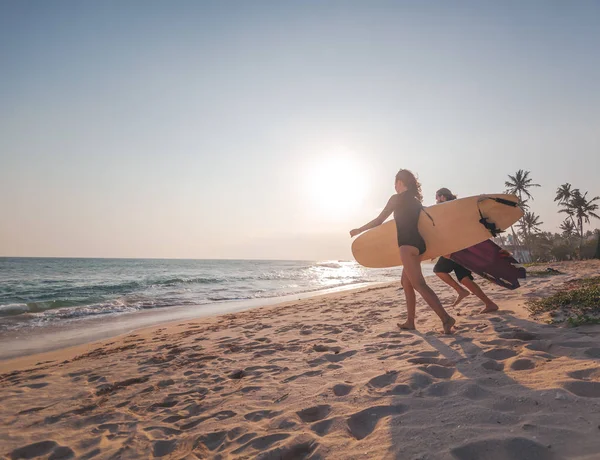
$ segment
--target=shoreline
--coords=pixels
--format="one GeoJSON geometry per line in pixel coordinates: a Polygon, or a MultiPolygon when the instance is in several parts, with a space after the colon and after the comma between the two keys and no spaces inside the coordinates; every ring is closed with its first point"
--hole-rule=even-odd
{"type": "Polygon", "coordinates": [[[343,292],[357,291],[374,286],[399,283],[399,281],[360,283],[276,297],[224,302],[197,306],[177,306],[126,313],[85,318],[56,325],[30,328],[25,327],[0,333],[0,371],[5,363],[22,358],[54,352],[76,347],[92,344],[149,328],[154,328],[180,321],[210,318],[259,308],[276,307],[290,302],[335,294],[343,292]],[[29,332],[33,337],[27,336],[29,332]]]}

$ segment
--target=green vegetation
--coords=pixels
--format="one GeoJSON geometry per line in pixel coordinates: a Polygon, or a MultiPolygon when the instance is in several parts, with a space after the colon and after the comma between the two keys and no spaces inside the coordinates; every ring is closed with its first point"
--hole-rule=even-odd
{"type": "Polygon", "coordinates": [[[584,324],[600,324],[600,276],[576,280],[568,282],[559,292],[545,298],[526,301],[527,308],[534,314],[549,313],[552,318],[552,323],[557,323],[565,321],[572,326],[578,326],[584,324]]]}

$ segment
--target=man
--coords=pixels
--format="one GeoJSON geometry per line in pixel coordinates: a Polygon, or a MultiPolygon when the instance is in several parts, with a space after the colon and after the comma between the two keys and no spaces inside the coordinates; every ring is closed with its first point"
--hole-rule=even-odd
{"type": "MultiPolygon", "coordinates": [[[[480,313],[490,313],[498,310],[498,306],[488,297],[474,281],[471,271],[465,268],[448,258],[444,257],[440,257],[433,270],[440,279],[457,291],[458,296],[453,306],[457,305],[466,297],[472,293],[485,303],[485,307],[480,313]],[[450,274],[453,270],[459,282],[467,288],[467,290],[461,286],[454,280],[450,274]]],[[[446,188],[441,188],[436,193],[436,200],[437,204],[456,199],[456,196],[452,194],[450,190],[446,188]]]]}

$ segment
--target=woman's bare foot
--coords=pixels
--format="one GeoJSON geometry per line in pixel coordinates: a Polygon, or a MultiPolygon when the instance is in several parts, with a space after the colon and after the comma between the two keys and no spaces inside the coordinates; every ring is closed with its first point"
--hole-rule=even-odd
{"type": "Polygon", "coordinates": [[[444,334],[452,334],[452,327],[455,325],[456,321],[454,318],[449,316],[447,320],[443,322],[443,326],[444,334]]]}
{"type": "Polygon", "coordinates": [[[397,324],[400,329],[407,330],[412,330],[416,329],[415,326],[414,322],[411,322],[407,321],[404,323],[397,323],[397,324]]]}
{"type": "Polygon", "coordinates": [[[464,289],[460,290],[462,291],[458,291],[458,295],[455,301],[452,306],[456,306],[466,297],[470,295],[470,293],[468,290],[464,289]]]}
{"type": "Polygon", "coordinates": [[[493,302],[486,305],[484,309],[479,312],[481,313],[489,313],[493,312],[498,311],[499,307],[494,303],[493,302]]]}

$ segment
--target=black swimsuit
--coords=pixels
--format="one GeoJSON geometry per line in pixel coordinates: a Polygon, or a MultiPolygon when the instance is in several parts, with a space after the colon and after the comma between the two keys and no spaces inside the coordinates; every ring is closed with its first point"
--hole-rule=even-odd
{"type": "Polygon", "coordinates": [[[397,232],[398,246],[413,246],[419,250],[419,254],[423,254],[426,249],[426,245],[418,230],[418,222],[420,214],[423,205],[414,197],[405,192],[398,195],[394,212],[394,219],[396,224],[397,232]]]}

